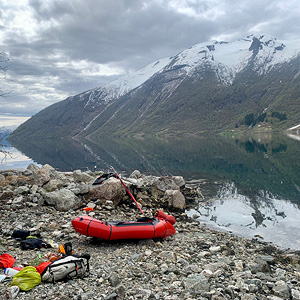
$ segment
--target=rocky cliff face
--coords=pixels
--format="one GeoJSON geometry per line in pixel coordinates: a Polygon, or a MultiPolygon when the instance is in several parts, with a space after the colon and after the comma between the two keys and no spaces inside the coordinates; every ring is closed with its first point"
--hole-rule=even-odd
{"type": "Polygon", "coordinates": [[[276,111],[287,115],[286,122],[272,126],[286,128],[297,125],[300,117],[300,110],[295,107],[299,97],[299,76],[300,56],[299,41],[280,41],[273,37],[266,35],[259,36],[248,36],[244,39],[229,43],[214,41],[196,45],[174,56],[157,61],[133,74],[121,78],[105,86],[88,91],[76,96],[70,97],[43,110],[22,125],[14,132],[13,137],[29,136],[50,137],[81,136],[95,138],[102,135],[112,134],[117,135],[143,133],[200,133],[204,131],[217,131],[234,128],[238,124],[242,124],[244,116],[253,112],[256,117],[265,112],[271,116],[272,112],[276,111]]]}

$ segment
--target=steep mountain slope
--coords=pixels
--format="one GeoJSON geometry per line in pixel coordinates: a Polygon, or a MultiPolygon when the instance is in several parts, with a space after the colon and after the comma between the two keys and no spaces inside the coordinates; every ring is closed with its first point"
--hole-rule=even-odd
{"type": "Polygon", "coordinates": [[[196,45],[172,57],[160,60],[135,73],[117,80],[105,86],[69,98],[45,109],[20,126],[13,134],[12,138],[32,136],[41,137],[57,137],[74,136],[96,138],[106,135],[169,133],[192,134],[207,131],[219,131],[236,127],[242,124],[253,126],[263,121],[268,121],[268,126],[285,129],[300,123],[299,95],[300,53],[300,41],[279,41],[275,38],[267,35],[249,36],[244,39],[231,43],[215,41],[196,45]]]}

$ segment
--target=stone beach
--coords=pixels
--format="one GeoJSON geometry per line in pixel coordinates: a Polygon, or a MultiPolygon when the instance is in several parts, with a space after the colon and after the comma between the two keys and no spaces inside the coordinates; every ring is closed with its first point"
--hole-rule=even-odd
{"type": "MultiPolygon", "coordinates": [[[[59,172],[47,165],[40,168],[31,163],[26,170],[0,171],[0,216],[1,220],[0,237],[0,255],[6,252],[16,259],[15,266],[26,264],[36,266],[48,259],[44,257],[50,252],[56,253],[59,246],[64,243],[71,242],[75,254],[90,253],[90,276],[52,284],[44,282],[27,292],[19,292],[16,299],[33,299],[81,300],[96,299],[100,300],[119,299],[209,299],[213,300],[230,299],[240,299],[244,300],[267,299],[276,300],[285,299],[300,300],[300,256],[298,252],[283,251],[270,244],[255,239],[251,240],[207,228],[186,215],[185,208],[201,195],[201,185],[188,185],[181,176],[167,177],[146,176],[135,170],[128,178],[123,179],[141,206],[146,216],[151,216],[157,208],[176,217],[175,235],[163,239],[108,242],[78,234],[72,227],[71,222],[76,216],[88,214],[95,218],[107,221],[114,220],[135,220],[142,215],[132,200],[126,194],[124,188],[116,178],[111,178],[99,186],[91,185],[101,172],[59,172]],[[15,229],[29,230],[32,235],[39,233],[43,239],[54,246],[49,249],[21,250],[18,241],[10,237],[15,229]],[[93,207],[93,211],[85,212],[83,207],[93,207]]],[[[1,299],[6,299],[5,292],[10,282],[0,283],[2,287],[1,299]]]]}

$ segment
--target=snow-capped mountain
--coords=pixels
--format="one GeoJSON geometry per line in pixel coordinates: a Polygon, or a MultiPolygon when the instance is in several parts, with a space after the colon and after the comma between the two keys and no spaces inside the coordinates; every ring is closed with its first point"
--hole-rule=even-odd
{"type": "Polygon", "coordinates": [[[279,40],[269,35],[265,34],[257,37],[250,35],[243,39],[234,42],[214,41],[201,43],[187,49],[174,56],[159,60],[134,73],[123,76],[101,88],[96,90],[105,89],[110,90],[110,96],[104,98],[110,100],[123,95],[142,84],[155,74],[178,67],[188,75],[205,64],[210,64],[221,82],[228,84],[232,83],[237,73],[244,69],[250,62],[253,62],[253,69],[257,71],[261,74],[266,74],[277,65],[291,60],[299,55],[300,49],[300,40],[290,41],[283,41],[279,40]]]}
{"type": "Polygon", "coordinates": [[[243,123],[243,119],[248,113],[261,120],[259,116],[265,113],[274,113],[278,116],[287,116],[285,122],[278,124],[284,129],[299,124],[298,113],[290,114],[289,110],[294,108],[298,93],[298,86],[300,70],[300,40],[288,41],[282,41],[266,34],[256,36],[250,35],[245,38],[234,42],[212,41],[198,44],[183,51],[172,57],[161,59],[134,73],[122,77],[106,85],[66,99],[47,108],[39,113],[17,129],[14,134],[27,134],[28,130],[34,130],[34,135],[53,137],[58,136],[97,136],[101,134],[152,133],[198,133],[209,130],[217,131],[238,126],[243,123]],[[48,126],[42,128],[38,125],[41,121],[48,126]]]}
{"type": "Polygon", "coordinates": [[[253,62],[253,69],[260,74],[266,74],[277,65],[291,60],[299,55],[300,49],[300,40],[290,41],[280,41],[269,35],[264,34],[257,37],[250,35],[243,39],[234,42],[214,41],[201,43],[187,49],[174,56],[158,60],[150,64],[144,68],[128,75],[125,75],[102,87],[86,92],[92,95],[86,105],[93,103],[98,99],[95,95],[105,91],[105,96],[100,100],[108,102],[120,97],[141,85],[155,74],[167,71],[179,67],[185,76],[192,74],[196,69],[205,65],[209,64],[216,74],[221,82],[227,84],[232,84],[235,76],[251,62],[253,62]]]}
{"type": "Polygon", "coordinates": [[[210,64],[219,77],[219,79],[225,83],[232,83],[236,74],[242,70],[251,62],[253,62],[253,69],[257,71],[261,74],[266,74],[277,65],[291,60],[299,55],[300,49],[300,40],[288,41],[283,41],[279,40],[269,35],[266,34],[258,36],[250,35],[243,39],[234,42],[214,41],[197,44],[190,48],[181,52],[177,55],[159,60],[151,64],[135,73],[122,77],[108,84],[107,88],[120,91],[113,96],[120,96],[139,86],[156,73],[165,71],[177,67],[182,67],[181,70],[186,72],[186,74],[190,74],[204,64],[210,64]]]}

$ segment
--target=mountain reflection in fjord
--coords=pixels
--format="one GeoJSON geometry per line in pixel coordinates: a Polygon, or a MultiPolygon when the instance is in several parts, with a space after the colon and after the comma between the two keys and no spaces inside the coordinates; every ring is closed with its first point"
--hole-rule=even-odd
{"type": "Polygon", "coordinates": [[[22,169],[26,169],[29,164],[31,163],[35,163],[34,161],[24,154],[15,148],[10,146],[6,146],[2,148],[0,147],[0,170],[22,169]],[[1,150],[5,151],[6,152],[2,152],[1,150]]]}
{"type": "Polygon", "coordinates": [[[299,205],[289,201],[276,199],[272,195],[265,191],[260,191],[254,199],[240,194],[234,183],[228,183],[222,185],[215,197],[204,203],[200,202],[196,208],[188,211],[188,215],[196,217],[200,224],[205,224],[215,229],[233,232],[231,233],[249,238],[258,236],[260,240],[273,243],[282,248],[290,248],[294,250],[300,250],[300,233],[299,229],[300,212],[299,205]]]}

